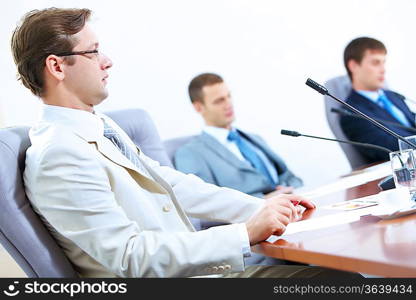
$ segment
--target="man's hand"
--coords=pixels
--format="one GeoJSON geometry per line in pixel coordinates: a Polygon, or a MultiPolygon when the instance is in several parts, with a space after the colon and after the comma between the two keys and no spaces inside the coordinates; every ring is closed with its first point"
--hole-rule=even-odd
{"type": "Polygon", "coordinates": [[[310,201],[305,199],[300,196],[294,195],[283,194],[267,199],[265,205],[254,215],[247,221],[246,225],[250,243],[251,246],[265,240],[272,234],[281,235],[285,231],[286,227],[289,223],[298,219],[298,215],[300,211],[298,205],[299,204],[307,208],[315,208],[315,205],[310,201]]]}

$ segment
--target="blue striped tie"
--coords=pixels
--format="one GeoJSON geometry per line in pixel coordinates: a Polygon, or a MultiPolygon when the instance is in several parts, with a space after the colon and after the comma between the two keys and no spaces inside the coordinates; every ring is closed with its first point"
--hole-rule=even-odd
{"type": "Polygon", "coordinates": [[[227,140],[235,142],[241,153],[246,160],[251,163],[252,166],[259,172],[267,178],[270,183],[270,184],[274,186],[275,184],[270,174],[267,169],[266,165],[253,149],[252,149],[248,143],[244,141],[237,131],[234,130],[230,131],[227,140]]]}
{"type": "Polygon", "coordinates": [[[104,136],[110,140],[120,151],[123,155],[133,163],[139,170],[143,172],[150,177],[149,173],[147,171],[139,159],[137,154],[136,152],[132,150],[130,146],[124,142],[120,135],[108,124],[103,119],[104,125],[104,136]]]}

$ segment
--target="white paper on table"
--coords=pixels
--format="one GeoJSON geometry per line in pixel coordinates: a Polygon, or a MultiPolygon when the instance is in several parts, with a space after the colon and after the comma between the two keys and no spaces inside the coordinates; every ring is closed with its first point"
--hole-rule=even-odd
{"type": "Polygon", "coordinates": [[[338,180],[334,182],[320,187],[310,191],[301,192],[302,190],[296,193],[306,198],[311,199],[319,197],[342,190],[356,186],[361,185],[374,180],[391,175],[392,171],[391,170],[390,164],[391,163],[387,162],[382,164],[370,167],[356,172],[349,176],[343,177],[338,180]]]}
{"type": "Polygon", "coordinates": [[[415,205],[414,201],[410,201],[410,196],[407,188],[397,188],[378,193],[378,194],[368,196],[355,199],[356,200],[360,199],[365,200],[377,201],[380,203],[376,206],[372,206],[368,207],[324,216],[291,223],[287,226],[285,231],[282,236],[270,236],[266,241],[273,243],[275,241],[280,238],[291,234],[325,228],[343,224],[351,223],[359,220],[361,216],[371,215],[382,217],[387,214],[392,214],[397,211],[406,208],[410,208],[415,205]]]}
{"type": "Polygon", "coordinates": [[[273,235],[268,238],[267,241],[272,243],[281,237],[301,232],[310,231],[334,226],[353,222],[358,221],[362,215],[367,215],[370,213],[367,211],[373,207],[369,207],[358,210],[339,213],[329,215],[325,216],[296,222],[288,224],[285,232],[281,236],[277,236],[273,235]]]}

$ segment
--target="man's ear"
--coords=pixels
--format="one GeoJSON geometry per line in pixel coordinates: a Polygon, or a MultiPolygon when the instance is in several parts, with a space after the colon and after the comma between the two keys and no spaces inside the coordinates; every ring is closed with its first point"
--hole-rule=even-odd
{"type": "Polygon", "coordinates": [[[201,113],[203,109],[204,104],[203,103],[202,101],[197,100],[193,102],[194,109],[199,113],[201,113]]]}
{"type": "Polygon", "coordinates": [[[350,59],[347,63],[348,68],[351,73],[354,73],[356,69],[360,64],[356,61],[352,59],[350,59]]]}
{"type": "Polygon", "coordinates": [[[65,78],[64,67],[64,59],[61,57],[51,54],[46,58],[45,63],[45,71],[58,80],[61,81],[65,78]]]}

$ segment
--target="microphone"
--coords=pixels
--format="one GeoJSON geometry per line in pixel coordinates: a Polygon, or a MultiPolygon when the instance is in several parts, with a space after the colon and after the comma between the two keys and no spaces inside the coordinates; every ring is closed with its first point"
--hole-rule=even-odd
{"type": "MultiPolygon", "coordinates": [[[[392,125],[396,127],[402,128],[412,132],[416,133],[416,128],[411,127],[403,125],[399,123],[388,121],[376,118],[372,118],[375,120],[383,124],[388,124],[392,125]]],[[[359,115],[353,113],[345,109],[343,109],[331,108],[331,112],[339,114],[345,116],[350,116],[356,118],[364,119],[367,120],[365,118],[359,115]]]]}
{"type": "Polygon", "coordinates": [[[305,84],[312,88],[318,92],[324,95],[327,95],[336,101],[347,107],[352,111],[361,116],[365,119],[367,120],[387,133],[402,141],[408,145],[413,149],[416,149],[416,145],[413,143],[407,140],[403,137],[397,134],[393,131],[383,125],[365,114],[355,108],[347,103],[337,98],[329,93],[327,88],[321,85],[309,78],[308,78],[305,84]]]}
{"type": "Polygon", "coordinates": [[[282,135],[286,135],[294,137],[298,137],[300,136],[318,139],[324,140],[333,141],[341,143],[351,144],[357,146],[375,149],[383,151],[388,153],[392,152],[390,149],[380,146],[372,144],[356,142],[343,140],[327,138],[323,137],[308,135],[302,134],[296,131],[293,131],[282,129],[281,132],[282,135]]]}
{"type": "MultiPolygon", "coordinates": [[[[322,137],[307,135],[302,134],[296,131],[284,130],[284,129],[280,131],[282,135],[286,135],[296,137],[302,136],[306,137],[319,139],[331,141],[335,141],[340,143],[344,143],[351,144],[357,146],[376,149],[390,153],[391,151],[390,149],[380,146],[372,144],[355,142],[335,139],[326,138],[322,137]]],[[[394,180],[392,175],[389,175],[378,183],[378,187],[382,190],[387,190],[395,188],[395,185],[394,180]]],[[[404,165],[399,156],[399,158],[403,167],[404,165]]]]}

